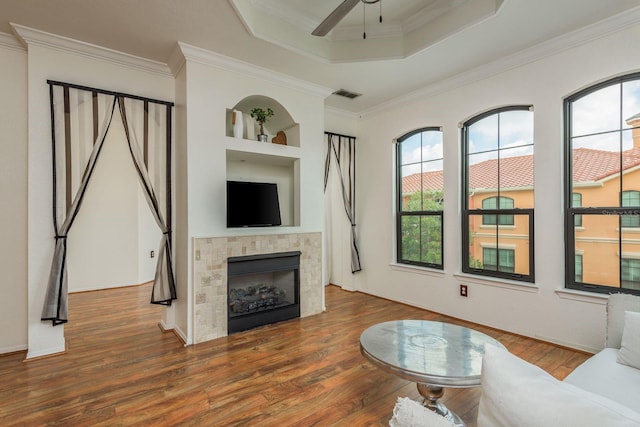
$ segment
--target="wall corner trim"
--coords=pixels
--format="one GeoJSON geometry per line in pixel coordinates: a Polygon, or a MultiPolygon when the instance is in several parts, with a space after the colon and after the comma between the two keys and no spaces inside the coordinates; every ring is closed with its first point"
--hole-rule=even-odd
{"type": "Polygon", "coordinates": [[[176,78],[186,63],[186,58],[183,53],[179,42],[177,42],[174,48],[171,53],[167,63],[170,70],[173,76],[176,78]]]}
{"type": "Polygon", "coordinates": [[[83,56],[112,62],[135,69],[165,76],[172,76],[171,72],[166,64],[96,45],[62,36],[57,35],[13,23],[9,23],[16,35],[26,46],[33,45],[54,49],[83,56]]]}
{"type": "Polygon", "coordinates": [[[3,47],[23,52],[27,50],[14,35],[0,32],[0,47],[3,47]]]}

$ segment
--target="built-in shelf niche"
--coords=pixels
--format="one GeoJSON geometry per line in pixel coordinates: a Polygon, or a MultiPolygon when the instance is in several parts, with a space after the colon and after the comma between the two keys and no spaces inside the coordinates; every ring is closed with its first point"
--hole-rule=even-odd
{"type": "Polygon", "coordinates": [[[299,124],[295,122],[293,118],[284,106],[272,98],[260,95],[253,95],[245,98],[239,102],[234,107],[226,109],[226,136],[233,137],[233,111],[236,110],[242,112],[243,118],[243,137],[237,139],[244,139],[253,141],[257,139],[256,136],[259,132],[259,127],[257,123],[250,115],[252,109],[258,107],[265,109],[270,108],[274,111],[274,115],[264,124],[264,131],[268,136],[268,142],[262,144],[271,144],[272,139],[280,130],[285,133],[287,141],[287,146],[300,147],[300,135],[299,124]]]}
{"type": "Polygon", "coordinates": [[[277,183],[282,223],[283,227],[300,226],[300,190],[299,186],[300,174],[299,166],[300,162],[298,158],[279,156],[226,149],[227,180],[277,183]]]}
{"type": "MultiPolygon", "coordinates": [[[[285,108],[278,102],[265,96],[255,95],[246,98],[236,104],[233,108],[227,109],[226,140],[226,180],[264,182],[277,183],[278,189],[282,227],[295,227],[300,225],[300,133],[299,126],[285,108]],[[254,125],[252,120],[248,120],[250,110],[255,107],[268,108],[273,108],[274,114],[265,125],[265,132],[269,134],[269,141],[280,129],[287,134],[287,145],[261,142],[247,138],[246,124],[254,125]],[[238,110],[243,112],[245,127],[244,138],[233,138],[232,110],[238,110]]],[[[259,133],[256,126],[255,134],[259,133]]]]}

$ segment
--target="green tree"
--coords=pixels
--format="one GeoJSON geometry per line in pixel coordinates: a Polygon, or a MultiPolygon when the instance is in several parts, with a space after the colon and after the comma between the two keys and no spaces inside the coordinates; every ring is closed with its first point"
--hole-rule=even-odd
{"type": "Polygon", "coordinates": [[[410,194],[403,199],[403,213],[401,225],[401,260],[438,265],[442,265],[442,216],[437,213],[443,211],[443,190],[428,190],[410,194]]]}

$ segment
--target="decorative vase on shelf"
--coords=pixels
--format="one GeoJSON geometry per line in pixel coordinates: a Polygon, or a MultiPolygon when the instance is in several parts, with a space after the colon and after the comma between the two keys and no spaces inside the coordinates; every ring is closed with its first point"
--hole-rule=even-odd
{"type": "Polygon", "coordinates": [[[233,136],[236,138],[243,138],[243,134],[244,126],[243,116],[242,112],[237,110],[233,110],[232,116],[233,132],[233,136]]]}

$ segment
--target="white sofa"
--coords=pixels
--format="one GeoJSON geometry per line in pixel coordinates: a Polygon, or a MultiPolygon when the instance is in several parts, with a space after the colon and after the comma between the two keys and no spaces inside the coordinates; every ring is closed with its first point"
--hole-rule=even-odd
{"type": "MultiPolygon", "coordinates": [[[[477,427],[640,427],[640,297],[623,294],[610,295],[607,305],[607,320],[605,348],[579,366],[563,381],[559,381],[543,370],[498,347],[486,346],[482,369],[482,393],[478,414],[477,427]],[[633,367],[623,363],[631,363],[633,367]]],[[[451,425],[447,421],[407,398],[399,398],[390,421],[390,427],[451,425]]]]}
{"type": "Polygon", "coordinates": [[[607,305],[607,331],[605,348],[579,366],[563,381],[559,381],[541,369],[522,360],[502,349],[487,346],[483,360],[482,375],[482,395],[479,406],[478,427],[589,427],[640,426],[640,297],[621,294],[610,295],[607,305]]]}

